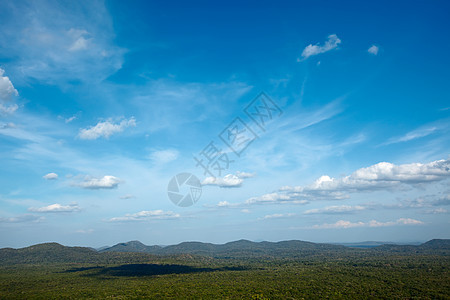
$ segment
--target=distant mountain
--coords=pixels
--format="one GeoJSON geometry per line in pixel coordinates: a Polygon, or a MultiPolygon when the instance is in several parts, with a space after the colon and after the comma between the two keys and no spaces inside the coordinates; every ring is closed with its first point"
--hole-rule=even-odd
{"type": "Polygon", "coordinates": [[[134,252],[151,253],[155,253],[163,247],[157,246],[147,246],[142,243],[138,241],[129,241],[129,242],[117,244],[111,247],[107,247],[103,249],[100,249],[99,252],[134,252]]]}
{"type": "Polygon", "coordinates": [[[434,249],[449,250],[450,248],[450,239],[434,239],[420,245],[420,247],[423,249],[434,249]]]}
{"type": "Polygon", "coordinates": [[[67,263],[129,263],[147,261],[153,259],[155,256],[143,253],[123,253],[119,252],[101,253],[97,252],[95,249],[86,247],[69,247],[61,245],[57,243],[43,243],[24,248],[17,249],[7,248],[0,249],[0,265],[25,264],[67,263]]]}
{"type": "Polygon", "coordinates": [[[39,244],[24,248],[18,249],[6,248],[0,249],[0,264],[6,264],[9,262],[13,262],[18,264],[33,263],[40,263],[49,261],[61,263],[70,261],[71,262],[89,262],[95,260],[99,255],[96,251],[90,248],[82,247],[69,247],[63,246],[57,243],[47,243],[43,244],[39,244]]]}
{"type": "Polygon", "coordinates": [[[422,244],[420,242],[400,243],[385,242],[375,241],[363,241],[365,242],[345,243],[334,243],[332,244],[346,246],[346,247],[361,248],[370,248],[388,244],[401,245],[418,245],[422,244]]]}
{"type": "Polygon", "coordinates": [[[379,251],[395,253],[411,252],[414,253],[430,253],[444,255],[450,255],[450,239],[434,239],[419,245],[401,245],[387,244],[383,245],[373,248],[374,251],[379,251]]]}
{"type": "Polygon", "coordinates": [[[124,263],[147,262],[155,259],[155,255],[172,256],[183,258],[204,256],[220,258],[261,258],[265,257],[294,258],[302,258],[316,256],[336,256],[354,253],[365,253],[371,255],[400,254],[404,253],[409,254],[420,253],[418,254],[450,255],[450,239],[434,239],[420,245],[399,245],[387,244],[366,249],[359,249],[347,247],[341,245],[321,244],[295,240],[278,242],[254,242],[246,240],[235,241],[224,244],[216,244],[197,242],[184,242],[179,244],[164,247],[158,246],[147,246],[138,241],[132,241],[115,245],[99,251],[85,247],[69,247],[54,243],[41,244],[19,249],[6,248],[0,249],[0,265],[24,264],[61,263],[124,263]]]}
{"type": "Polygon", "coordinates": [[[122,252],[138,252],[162,255],[171,255],[186,254],[219,257],[235,257],[272,256],[289,256],[302,253],[306,254],[315,251],[341,251],[346,248],[340,245],[322,244],[313,243],[295,240],[278,242],[254,242],[246,240],[240,240],[222,244],[217,244],[198,242],[183,242],[179,244],[162,247],[160,246],[147,246],[137,241],[118,244],[112,247],[101,250],[101,252],[109,252],[113,251],[122,252]]]}

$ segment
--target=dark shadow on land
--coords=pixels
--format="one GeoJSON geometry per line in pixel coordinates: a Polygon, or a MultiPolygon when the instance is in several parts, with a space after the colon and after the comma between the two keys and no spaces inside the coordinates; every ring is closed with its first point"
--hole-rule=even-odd
{"type": "Polygon", "coordinates": [[[89,270],[95,270],[95,272],[83,274],[85,276],[99,276],[103,275],[112,276],[152,276],[156,275],[179,274],[183,274],[203,272],[226,271],[239,271],[246,270],[249,268],[241,267],[231,267],[209,268],[201,268],[183,265],[169,264],[127,264],[114,267],[85,267],[68,269],[64,272],[81,272],[89,270]]]}

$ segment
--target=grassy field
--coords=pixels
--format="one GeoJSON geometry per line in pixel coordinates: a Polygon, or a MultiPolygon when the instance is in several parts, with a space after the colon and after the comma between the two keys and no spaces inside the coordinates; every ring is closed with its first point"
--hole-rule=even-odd
{"type": "Polygon", "coordinates": [[[252,259],[221,259],[187,255],[175,257],[148,257],[129,263],[113,264],[83,263],[79,264],[53,263],[10,265],[0,267],[0,299],[48,299],[93,298],[110,299],[171,298],[196,299],[200,298],[217,299],[307,299],[315,298],[358,299],[378,298],[393,299],[450,299],[449,257],[439,255],[381,255],[375,256],[358,254],[338,256],[330,258],[320,256],[301,259],[256,258],[252,259]]]}

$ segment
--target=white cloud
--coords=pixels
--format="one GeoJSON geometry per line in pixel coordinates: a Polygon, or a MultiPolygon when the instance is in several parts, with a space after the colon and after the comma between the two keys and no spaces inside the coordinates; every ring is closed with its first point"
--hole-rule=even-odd
{"type": "Polygon", "coordinates": [[[86,129],[81,129],[78,136],[82,139],[93,140],[97,139],[101,137],[108,138],[113,134],[122,132],[125,129],[129,127],[136,127],[136,122],[133,116],[128,120],[126,119],[121,121],[120,123],[115,124],[110,120],[98,123],[94,126],[92,126],[86,129]]]}
{"type": "Polygon", "coordinates": [[[202,185],[213,185],[218,186],[224,188],[240,187],[242,185],[243,179],[242,179],[237,176],[232,174],[228,174],[222,178],[213,177],[209,177],[205,178],[202,182],[202,185]]]}
{"type": "Polygon", "coordinates": [[[274,219],[287,218],[292,217],[297,215],[294,213],[287,213],[283,214],[277,213],[275,214],[266,215],[261,219],[274,219]]]}
{"type": "Polygon", "coordinates": [[[401,225],[423,225],[424,222],[417,220],[409,218],[401,218],[395,221],[381,222],[374,220],[367,222],[353,222],[344,220],[340,220],[335,223],[330,224],[326,223],[319,225],[315,225],[310,228],[317,229],[345,229],[359,227],[383,227],[401,225]]]}
{"type": "Polygon", "coordinates": [[[373,45],[369,48],[368,48],[367,52],[376,56],[377,55],[379,51],[379,47],[375,45],[373,45]]]}
{"type": "Polygon", "coordinates": [[[249,205],[256,204],[281,204],[285,203],[296,204],[305,204],[310,203],[306,200],[302,199],[300,199],[299,195],[291,193],[291,194],[282,193],[278,193],[274,192],[274,193],[265,194],[261,196],[257,197],[253,197],[246,200],[245,204],[249,205]]]}
{"type": "Polygon", "coordinates": [[[218,203],[217,206],[220,207],[229,207],[231,204],[227,201],[222,201],[218,203]]]}
{"type": "Polygon", "coordinates": [[[18,96],[18,92],[14,87],[12,83],[9,78],[10,77],[4,76],[3,76],[5,72],[1,67],[0,70],[0,114],[11,114],[15,112],[18,108],[17,104],[6,104],[11,101],[14,96],[18,96]]]}
{"type": "Polygon", "coordinates": [[[435,181],[439,181],[450,177],[450,160],[439,160],[428,163],[414,163],[398,165],[386,162],[382,162],[368,167],[359,169],[350,175],[338,179],[330,177],[326,175],[320,177],[311,185],[304,187],[299,186],[293,188],[285,187],[284,190],[296,192],[307,192],[318,191],[327,192],[348,191],[357,192],[369,190],[373,190],[398,187],[399,184],[412,185],[420,183],[425,183],[435,181]]]}
{"type": "Polygon", "coordinates": [[[341,41],[337,36],[336,34],[332,34],[328,36],[328,39],[323,46],[318,45],[320,44],[313,45],[311,44],[304,48],[304,49],[301,56],[305,59],[306,59],[311,56],[317,55],[331,50],[337,48],[341,41]]]}
{"type": "Polygon", "coordinates": [[[242,179],[251,178],[255,176],[255,173],[243,172],[237,171],[236,174],[237,177],[242,179]]]}
{"type": "Polygon", "coordinates": [[[318,209],[314,209],[307,210],[303,213],[305,214],[334,214],[351,213],[361,211],[366,209],[366,207],[362,206],[356,206],[343,205],[339,206],[328,206],[324,208],[318,209]]]}
{"type": "Polygon", "coordinates": [[[300,191],[299,187],[292,188],[290,187],[282,187],[279,192],[275,192],[256,197],[252,197],[245,202],[247,204],[265,204],[263,203],[272,204],[307,204],[311,200],[340,200],[347,199],[350,197],[342,192],[338,191],[334,191],[308,190],[300,191]],[[294,188],[298,191],[293,191],[294,188]]]}
{"type": "Polygon", "coordinates": [[[77,212],[81,210],[77,203],[73,203],[68,205],[63,205],[56,203],[50,205],[38,208],[32,208],[34,207],[27,209],[31,212],[48,213],[74,212],[77,212]]]}
{"type": "Polygon", "coordinates": [[[49,173],[43,176],[43,178],[47,180],[54,180],[58,179],[58,174],[54,173],[49,173]]]}
{"type": "Polygon", "coordinates": [[[167,150],[163,150],[153,151],[149,156],[149,158],[156,164],[162,165],[175,160],[178,158],[179,154],[178,150],[172,149],[165,149],[167,150]]]}
{"type": "Polygon", "coordinates": [[[12,83],[9,78],[10,77],[4,76],[3,76],[5,72],[1,67],[0,70],[0,100],[5,102],[11,100],[13,96],[18,96],[18,92],[14,87],[12,83]]]}
{"type": "Polygon", "coordinates": [[[165,219],[173,219],[180,218],[180,215],[171,211],[155,210],[153,211],[142,211],[137,213],[131,214],[126,214],[125,216],[121,217],[115,217],[108,220],[111,222],[136,221],[162,220],[165,219]]]}
{"type": "Polygon", "coordinates": [[[76,184],[78,186],[82,188],[89,189],[112,189],[117,187],[122,181],[118,178],[114,176],[108,175],[107,175],[100,178],[96,178],[86,177],[84,181],[80,183],[76,184]]]}
{"type": "Polygon", "coordinates": [[[135,196],[131,194],[127,194],[119,197],[121,198],[119,199],[125,199],[123,200],[135,198],[135,196]]]}
{"type": "Polygon", "coordinates": [[[202,182],[202,185],[211,185],[218,186],[224,188],[226,188],[241,187],[244,180],[244,179],[251,178],[255,176],[255,173],[253,173],[243,172],[237,171],[235,175],[233,174],[228,174],[223,177],[224,178],[213,177],[209,177],[205,178],[202,182]]]}
{"type": "Polygon", "coordinates": [[[428,163],[416,163],[397,165],[391,163],[383,162],[364,168],[358,169],[350,175],[339,178],[333,178],[327,175],[323,175],[311,184],[306,186],[297,186],[293,187],[287,186],[281,187],[279,191],[248,199],[245,204],[274,204],[278,203],[295,204],[305,204],[310,201],[321,200],[341,200],[349,198],[349,193],[366,192],[390,189],[397,189],[402,186],[414,186],[439,181],[450,178],[450,160],[439,160],[428,163]]]}
{"type": "Polygon", "coordinates": [[[32,222],[38,222],[44,220],[44,218],[42,217],[37,216],[29,214],[24,214],[26,215],[22,215],[15,217],[0,217],[0,223],[13,223],[32,222]]]}

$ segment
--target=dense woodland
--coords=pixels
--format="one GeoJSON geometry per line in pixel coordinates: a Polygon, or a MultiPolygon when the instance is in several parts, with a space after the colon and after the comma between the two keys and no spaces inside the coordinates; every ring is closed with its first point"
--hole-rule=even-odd
{"type": "Polygon", "coordinates": [[[20,249],[0,248],[0,299],[11,299],[112,298],[123,299],[153,298],[270,299],[334,298],[349,299],[355,298],[416,299],[450,299],[450,240],[434,240],[418,246],[385,245],[366,249],[352,248],[341,246],[293,241],[274,243],[255,243],[243,240],[221,245],[198,243],[184,243],[168,247],[146,246],[138,242],[123,243],[100,251],[81,247],[67,247],[54,243],[42,244],[20,249]]]}

